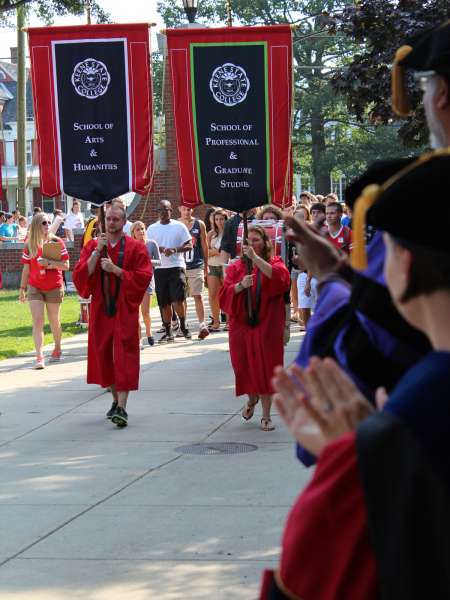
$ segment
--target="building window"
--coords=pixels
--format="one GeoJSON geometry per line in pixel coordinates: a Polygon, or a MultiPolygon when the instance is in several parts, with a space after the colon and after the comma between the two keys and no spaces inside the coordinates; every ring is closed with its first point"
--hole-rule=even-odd
{"type": "Polygon", "coordinates": [[[32,157],[32,140],[27,140],[26,143],[26,165],[28,166],[32,166],[33,162],[32,157]]]}
{"type": "Polygon", "coordinates": [[[51,214],[53,213],[55,207],[55,203],[53,198],[44,198],[43,196],[43,206],[42,206],[44,213],[51,214]]]}
{"type": "Polygon", "coordinates": [[[65,213],[67,213],[67,207],[68,203],[67,196],[65,193],[62,193],[61,196],[61,210],[65,213]]]}

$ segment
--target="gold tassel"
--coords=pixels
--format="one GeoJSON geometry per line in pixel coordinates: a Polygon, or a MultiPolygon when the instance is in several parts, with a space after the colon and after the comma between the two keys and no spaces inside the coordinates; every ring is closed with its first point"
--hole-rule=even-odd
{"type": "Polygon", "coordinates": [[[377,199],[381,191],[381,186],[373,184],[366,187],[355,203],[352,220],[352,241],[351,264],[354,269],[363,270],[367,268],[368,263],[367,258],[365,236],[366,215],[368,211],[377,199]]]}
{"type": "Polygon", "coordinates": [[[392,84],[392,109],[398,116],[405,117],[409,116],[411,113],[411,109],[409,104],[406,81],[405,70],[399,63],[409,54],[412,52],[413,48],[407,45],[404,45],[397,50],[392,68],[391,82],[392,84]]]}

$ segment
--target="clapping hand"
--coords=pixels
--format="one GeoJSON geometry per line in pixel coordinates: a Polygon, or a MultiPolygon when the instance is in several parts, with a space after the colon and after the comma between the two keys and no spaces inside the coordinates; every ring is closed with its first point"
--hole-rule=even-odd
{"type": "MultiPolygon", "coordinates": [[[[375,410],[359,391],[357,387],[332,358],[321,359],[312,358],[306,370],[294,365],[286,369],[276,367],[272,383],[276,393],[275,404],[282,418],[296,440],[311,453],[318,456],[325,445],[347,432],[354,431],[359,423],[375,410]]],[[[381,397],[381,391],[376,396],[381,397]]]]}

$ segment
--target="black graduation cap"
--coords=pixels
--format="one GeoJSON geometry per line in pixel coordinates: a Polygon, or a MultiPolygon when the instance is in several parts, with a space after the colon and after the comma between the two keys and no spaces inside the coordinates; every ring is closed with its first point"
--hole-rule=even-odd
{"type": "Polygon", "coordinates": [[[450,72],[450,20],[437,27],[425,32],[412,43],[412,50],[399,62],[400,66],[420,71],[450,72]]]}
{"type": "Polygon", "coordinates": [[[375,184],[382,185],[390,178],[417,159],[410,157],[408,158],[402,158],[378,160],[370,164],[366,171],[359,177],[351,181],[349,185],[345,188],[344,195],[346,205],[353,209],[355,203],[365,188],[371,184],[375,184]]]}
{"type": "Polygon", "coordinates": [[[448,190],[450,186],[450,148],[423,155],[385,183],[380,189],[377,197],[367,214],[367,220],[378,229],[385,231],[399,238],[419,246],[423,246],[450,255],[450,203],[447,197],[448,190]],[[430,202],[434,201],[439,213],[431,226],[424,218],[424,206],[430,207],[430,202]]]}
{"type": "Polygon", "coordinates": [[[445,195],[450,186],[450,147],[424,154],[387,179],[382,185],[372,184],[365,187],[355,204],[353,220],[354,235],[353,239],[352,264],[355,269],[365,269],[368,265],[363,233],[366,221],[376,228],[415,244],[450,254],[450,237],[448,233],[450,225],[450,203],[445,195]],[[439,206],[439,217],[431,226],[420,218],[424,206],[432,198],[439,206]]]}
{"type": "Polygon", "coordinates": [[[410,45],[404,45],[397,50],[392,69],[392,107],[395,113],[401,116],[407,116],[411,113],[407,95],[407,89],[405,73],[405,69],[433,73],[450,73],[450,20],[437,27],[426,31],[412,41],[410,45]]]}

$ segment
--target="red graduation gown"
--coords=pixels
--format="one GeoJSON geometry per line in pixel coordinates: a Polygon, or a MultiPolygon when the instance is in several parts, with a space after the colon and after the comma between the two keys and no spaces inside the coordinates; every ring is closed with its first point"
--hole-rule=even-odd
{"type": "MultiPolygon", "coordinates": [[[[259,324],[252,328],[247,322],[246,291],[234,295],[234,287],[246,274],[246,265],[241,259],[227,266],[225,280],[219,295],[220,308],[229,316],[229,343],[231,360],[235,375],[236,397],[245,394],[274,394],[271,379],[275,366],[283,364],[283,345],[285,318],[284,294],[289,290],[290,284],[289,272],[280,257],[272,257],[270,261],[272,268],[272,279],[262,274],[261,289],[261,299],[259,311],[259,324]]],[[[257,269],[254,265],[253,271],[255,284],[252,289],[255,304],[256,279],[257,269]]]]}
{"type": "MultiPolygon", "coordinates": [[[[140,354],[138,331],[139,308],[152,276],[152,269],[150,259],[145,244],[125,235],[125,243],[123,265],[123,277],[118,297],[116,314],[111,317],[105,315],[101,280],[102,272],[99,259],[92,275],[88,276],[87,262],[91,254],[97,246],[97,240],[92,240],[82,249],[80,257],[73,274],[73,281],[81,296],[86,297],[92,295],[89,326],[87,383],[94,383],[106,388],[115,383],[118,391],[138,390],[140,354]]],[[[117,264],[120,245],[118,242],[113,249],[108,243],[108,254],[113,262],[117,264]]],[[[118,278],[114,275],[109,273],[110,293],[114,295],[118,278]]]]}
{"type": "Polygon", "coordinates": [[[306,600],[375,600],[379,595],[375,558],[369,540],[368,519],[358,467],[358,461],[355,444],[355,434],[351,432],[326,446],[320,456],[313,479],[297,500],[289,514],[283,535],[280,567],[277,572],[265,571],[260,600],[275,597],[306,600]],[[274,596],[270,593],[273,577],[284,596],[274,596]]]}

